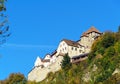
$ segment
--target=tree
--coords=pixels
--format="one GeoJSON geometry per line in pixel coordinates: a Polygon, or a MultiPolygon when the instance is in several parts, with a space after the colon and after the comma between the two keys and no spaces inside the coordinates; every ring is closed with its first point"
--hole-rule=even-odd
{"type": "Polygon", "coordinates": [[[115,41],[115,37],[114,33],[110,32],[106,32],[104,35],[102,40],[101,43],[104,48],[107,48],[113,45],[115,41]]]}
{"type": "Polygon", "coordinates": [[[27,82],[27,81],[24,75],[20,73],[12,73],[12,75],[11,73],[7,79],[3,81],[3,84],[26,84],[27,82]]]}
{"type": "Polygon", "coordinates": [[[118,28],[118,33],[120,33],[120,25],[118,28]]]}
{"type": "Polygon", "coordinates": [[[62,69],[69,69],[71,67],[70,58],[67,53],[66,55],[65,53],[65,57],[64,55],[61,66],[62,69]]]}
{"type": "Polygon", "coordinates": [[[8,1],[6,0],[0,0],[0,11],[6,10],[5,4],[4,6],[5,1],[8,1]]]}
{"type": "Polygon", "coordinates": [[[6,10],[5,3],[7,0],[0,0],[0,44],[1,44],[5,42],[6,42],[7,37],[11,36],[10,35],[9,30],[8,19],[6,15],[4,14],[6,10]]]}

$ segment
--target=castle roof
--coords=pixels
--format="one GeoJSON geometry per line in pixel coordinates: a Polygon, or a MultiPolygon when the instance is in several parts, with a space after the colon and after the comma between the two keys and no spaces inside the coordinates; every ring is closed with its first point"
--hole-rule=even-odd
{"type": "Polygon", "coordinates": [[[57,51],[56,49],[53,53],[52,51],[51,57],[55,55],[57,52],[57,51]]]}
{"type": "Polygon", "coordinates": [[[93,25],[86,33],[97,32],[95,33],[100,33],[99,29],[98,31],[93,25]]]}
{"type": "Polygon", "coordinates": [[[88,37],[87,36],[87,34],[92,33],[90,32],[95,32],[100,34],[102,33],[93,26],[89,29],[89,30],[83,33],[81,37],[84,36],[88,37]]]}
{"type": "Polygon", "coordinates": [[[81,46],[80,45],[80,44],[76,42],[71,40],[64,39],[61,41],[64,41],[67,45],[77,47],[81,46]]]}

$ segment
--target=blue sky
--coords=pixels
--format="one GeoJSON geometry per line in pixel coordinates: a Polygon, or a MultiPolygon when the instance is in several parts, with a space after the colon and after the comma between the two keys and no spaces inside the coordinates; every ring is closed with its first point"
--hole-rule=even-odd
{"type": "Polygon", "coordinates": [[[0,47],[0,80],[5,79],[11,73],[15,72],[19,72],[23,73],[27,77],[28,72],[32,69],[35,60],[37,56],[43,57],[48,53],[50,53],[56,49],[60,41],[64,38],[70,39],[73,40],[79,40],[80,35],[92,26],[96,26],[95,27],[102,32],[103,32],[107,30],[117,31],[118,27],[120,24],[120,1],[118,0],[9,0],[6,4],[7,8],[7,12],[6,12],[9,18],[10,32],[11,30],[12,35],[8,38],[7,43],[6,43],[0,47]]]}

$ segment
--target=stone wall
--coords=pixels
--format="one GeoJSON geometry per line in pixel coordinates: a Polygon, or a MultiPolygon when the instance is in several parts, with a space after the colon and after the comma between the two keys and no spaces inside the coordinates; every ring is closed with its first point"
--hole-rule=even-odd
{"type": "Polygon", "coordinates": [[[35,67],[28,75],[28,80],[33,81],[39,82],[43,80],[48,76],[46,75],[50,72],[54,72],[53,73],[60,70],[61,68],[61,66],[60,65],[63,58],[63,56],[59,56],[56,58],[56,62],[47,67],[42,68],[40,67],[35,67]]]}

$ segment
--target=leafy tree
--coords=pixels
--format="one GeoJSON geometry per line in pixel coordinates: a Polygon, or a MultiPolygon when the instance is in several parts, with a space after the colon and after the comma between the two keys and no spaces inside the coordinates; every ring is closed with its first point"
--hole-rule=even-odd
{"type": "Polygon", "coordinates": [[[5,41],[6,43],[6,38],[10,36],[10,33],[7,31],[9,31],[8,20],[7,16],[4,14],[6,10],[5,3],[7,0],[0,0],[0,44],[4,43],[5,41]]]}
{"type": "Polygon", "coordinates": [[[19,73],[13,73],[11,74],[10,74],[8,78],[5,80],[4,80],[3,84],[26,84],[27,82],[27,81],[23,74],[19,73]]]}
{"type": "Polygon", "coordinates": [[[102,42],[102,46],[105,48],[107,48],[113,45],[115,41],[115,38],[114,33],[110,32],[106,32],[103,37],[102,42]]]}
{"type": "Polygon", "coordinates": [[[6,0],[0,0],[0,11],[6,10],[5,5],[4,6],[5,1],[8,1],[6,0]]]}
{"type": "Polygon", "coordinates": [[[62,69],[67,69],[71,67],[70,58],[67,53],[66,55],[65,53],[65,57],[64,55],[61,66],[62,69]]]}

